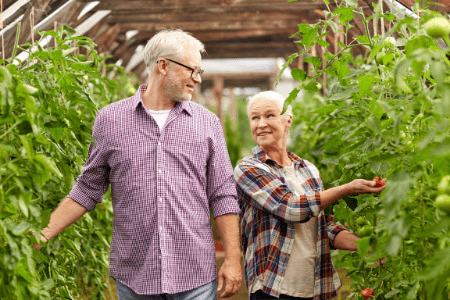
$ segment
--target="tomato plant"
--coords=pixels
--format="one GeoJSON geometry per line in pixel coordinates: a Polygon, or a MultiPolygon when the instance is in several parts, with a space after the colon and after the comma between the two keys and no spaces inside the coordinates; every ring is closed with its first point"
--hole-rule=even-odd
{"type": "Polygon", "coordinates": [[[336,8],[323,11],[325,18],[314,24],[299,24],[297,35],[303,37],[295,42],[301,50],[288,58],[285,68],[298,56],[315,67],[308,72],[293,68],[292,75],[298,82],[298,87],[291,92],[285,103],[293,106],[292,142],[289,149],[318,166],[326,187],[341,185],[358,178],[371,179],[376,176],[386,179],[386,188],[381,195],[364,195],[345,197],[326,212],[334,210],[336,221],[344,223],[351,231],[365,236],[358,241],[358,252],[333,251],[337,267],[346,267],[348,276],[352,278],[354,291],[348,298],[360,298],[359,291],[368,288],[373,289],[377,299],[447,299],[450,291],[450,216],[436,207],[435,200],[439,194],[438,185],[442,178],[449,175],[450,165],[450,64],[447,47],[439,48],[438,41],[426,33],[425,25],[428,21],[442,15],[414,5],[415,12],[420,18],[409,16],[400,17],[390,12],[383,12],[376,2],[373,16],[366,17],[355,1],[348,0],[336,4],[336,8]],[[344,35],[344,42],[339,41],[337,53],[330,52],[330,44],[322,37],[339,31],[344,35]],[[391,28],[384,34],[373,35],[369,29],[375,21],[379,23],[381,19],[391,28]],[[367,33],[353,38],[348,32],[354,25],[356,15],[367,33]],[[317,93],[317,84],[326,73],[326,96],[317,93]],[[319,47],[318,53],[324,51],[323,55],[311,56],[311,47],[319,47]],[[386,256],[387,260],[383,268],[374,262],[386,256]],[[364,54],[353,54],[358,47],[364,54]]]}
{"type": "Polygon", "coordinates": [[[94,49],[95,45],[88,37],[74,36],[75,30],[62,25],[58,31],[40,32],[41,37],[53,37],[58,45],[44,49],[40,46],[32,53],[27,61],[14,65],[16,49],[20,48],[30,52],[31,44],[16,46],[12,58],[0,62],[8,65],[0,67],[0,213],[0,299],[77,299],[86,286],[95,287],[90,299],[103,299],[106,286],[105,273],[108,268],[109,244],[112,228],[112,207],[110,201],[104,201],[103,207],[88,214],[43,247],[41,251],[34,250],[32,243],[39,243],[38,234],[49,222],[50,214],[71,189],[85,162],[88,147],[91,140],[91,132],[97,109],[112,102],[128,96],[136,89],[123,69],[113,65],[106,65],[107,77],[101,77],[102,61],[107,57],[99,55],[94,49]],[[84,49],[88,55],[76,54],[80,49],[84,49]],[[75,40],[78,46],[72,47],[75,40]]]}

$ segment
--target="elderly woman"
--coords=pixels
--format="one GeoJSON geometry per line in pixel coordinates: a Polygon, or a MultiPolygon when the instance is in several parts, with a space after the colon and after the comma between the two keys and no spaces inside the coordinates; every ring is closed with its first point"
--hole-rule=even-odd
{"type": "Polygon", "coordinates": [[[329,299],[336,296],[341,283],[332,261],[330,253],[331,249],[358,250],[355,242],[358,238],[343,226],[327,220],[323,210],[347,194],[380,193],[385,187],[376,188],[374,181],[358,179],[344,185],[324,190],[319,172],[315,166],[286,149],[288,133],[292,123],[292,109],[289,107],[285,114],[281,115],[284,99],[280,94],[267,90],[249,98],[247,109],[250,120],[252,136],[257,146],[253,148],[253,155],[245,158],[235,167],[234,178],[237,186],[239,203],[241,210],[241,234],[245,265],[245,276],[251,300],[272,299],[329,299]]]}

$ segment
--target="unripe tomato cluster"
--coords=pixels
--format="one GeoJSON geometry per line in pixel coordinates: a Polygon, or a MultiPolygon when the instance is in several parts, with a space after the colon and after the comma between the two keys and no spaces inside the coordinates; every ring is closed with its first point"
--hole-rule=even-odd
{"type": "Polygon", "coordinates": [[[450,175],[447,175],[442,178],[438,186],[438,190],[440,193],[436,198],[435,202],[435,206],[440,210],[445,212],[450,215],[450,175]]]}
{"type": "Polygon", "coordinates": [[[368,222],[364,216],[361,216],[356,219],[356,224],[357,224],[361,227],[359,227],[356,232],[357,236],[362,237],[370,236],[372,233],[372,227],[369,222],[368,222]]]}

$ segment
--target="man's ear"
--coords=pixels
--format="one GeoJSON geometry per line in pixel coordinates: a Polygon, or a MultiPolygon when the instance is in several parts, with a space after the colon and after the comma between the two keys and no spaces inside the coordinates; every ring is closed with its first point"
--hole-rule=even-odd
{"type": "Polygon", "coordinates": [[[163,75],[167,75],[168,70],[168,62],[166,60],[162,59],[158,61],[156,68],[160,74],[161,73],[163,75]]]}

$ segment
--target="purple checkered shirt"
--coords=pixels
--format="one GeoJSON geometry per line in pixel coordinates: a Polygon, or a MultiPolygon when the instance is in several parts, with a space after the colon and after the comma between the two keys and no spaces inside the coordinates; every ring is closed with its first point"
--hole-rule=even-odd
{"type": "Polygon", "coordinates": [[[233,177],[233,172],[219,119],[211,112],[195,103],[186,101],[179,103],[171,110],[162,131],[143,104],[141,96],[148,86],[143,84],[134,96],[109,105],[98,112],[93,130],[96,145],[90,144],[87,161],[77,183],[68,196],[92,211],[101,200],[110,183],[114,213],[110,260],[110,275],[139,294],[172,294],[190,290],[210,282],[217,277],[214,244],[210,221],[210,208],[214,218],[221,215],[240,212],[233,177]]]}

